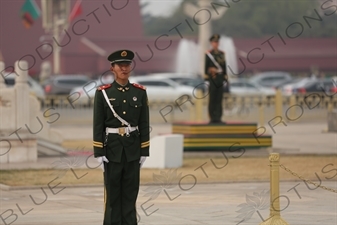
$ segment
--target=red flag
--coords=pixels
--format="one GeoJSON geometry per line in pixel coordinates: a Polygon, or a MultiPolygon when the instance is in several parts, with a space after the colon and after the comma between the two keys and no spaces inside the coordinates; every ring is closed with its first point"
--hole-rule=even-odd
{"type": "Polygon", "coordinates": [[[71,22],[75,19],[73,18],[75,18],[81,14],[82,13],[82,9],[81,4],[82,0],[77,0],[70,14],[68,19],[70,23],[71,22]]]}
{"type": "Polygon", "coordinates": [[[25,13],[24,13],[22,17],[24,25],[26,28],[29,28],[33,25],[34,21],[31,15],[27,12],[25,13]]]}

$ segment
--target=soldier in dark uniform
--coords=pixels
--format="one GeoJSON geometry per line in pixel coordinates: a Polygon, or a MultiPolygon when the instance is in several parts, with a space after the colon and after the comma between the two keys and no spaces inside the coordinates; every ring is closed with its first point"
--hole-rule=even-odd
{"type": "Polygon", "coordinates": [[[209,101],[208,110],[210,119],[210,123],[224,123],[221,121],[222,113],[222,106],[223,94],[224,90],[223,85],[226,80],[227,75],[226,72],[226,68],[225,53],[219,49],[219,43],[220,35],[215,34],[210,37],[210,41],[212,49],[207,51],[205,55],[205,80],[209,82],[209,101]]]}
{"type": "Polygon", "coordinates": [[[101,86],[96,90],[94,102],[93,135],[94,156],[103,164],[105,190],[104,195],[105,205],[103,225],[137,225],[136,200],[139,192],[140,172],[140,168],[142,164],[149,155],[149,111],[147,93],[145,87],[134,83],[129,83],[129,78],[131,70],[131,64],[134,57],[134,52],[127,50],[120,50],[109,55],[108,59],[112,65],[110,69],[115,76],[114,82],[110,84],[101,86]]]}

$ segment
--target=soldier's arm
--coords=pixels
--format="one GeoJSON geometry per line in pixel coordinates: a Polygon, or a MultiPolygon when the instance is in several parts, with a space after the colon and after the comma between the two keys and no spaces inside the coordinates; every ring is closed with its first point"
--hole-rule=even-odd
{"type": "Polygon", "coordinates": [[[222,66],[223,71],[224,75],[224,79],[227,80],[227,66],[226,57],[225,59],[226,56],[224,51],[223,54],[224,64],[222,66]]]}
{"type": "Polygon", "coordinates": [[[210,79],[215,77],[217,70],[216,66],[215,68],[210,58],[208,56],[206,51],[205,58],[205,67],[204,76],[204,80],[209,81],[210,79]]]}
{"type": "Polygon", "coordinates": [[[208,81],[210,78],[210,76],[208,72],[210,71],[208,71],[209,65],[209,56],[208,58],[207,54],[205,54],[205,63],[204,76],[204,80],[208,81]]]}
{"type": "Polygon", "coordinates": [[[226,55],[225,51],[223,57],[225,61],[225,62],[223,66],[222,70],[224,73],[225,77],[224,77],[228,82],[227,78],[228,80],[227,73],[227,63],[226,59],[226,55]]]}
{"type": "Polygon", "coordinates": [[[140,133],[141,151],[141,156],[149,156],[150,138],[150,132],[149,115],[149,111],[148,100],[146,90],[144,90],[144,95],[142,99],[142,104],[140,118],[139,116],[138,128],[140,133]]]}
{"type": "Polygon", "coordinates": [[[105,134],[104,129],[105,129],[104,124],[105,117],[104,102],[104,97],[101,90],[97,89],[95,95],[94,101],[93,122],[93,139],[94,157],[95,157],[105,156],[104,147],[103,149],[104,137],[105,134]]]}

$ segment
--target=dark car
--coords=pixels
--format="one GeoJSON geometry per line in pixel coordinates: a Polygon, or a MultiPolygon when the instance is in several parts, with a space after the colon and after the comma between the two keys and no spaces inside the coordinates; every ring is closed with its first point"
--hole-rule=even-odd
{"type": "Polygon", "coordinates": [[[53,75],[52,77],[46,80],[42,83],[42,85],[47,95],[64,95],[69,94],[72,89],[76,87],[85,85],[87,83],[91,80],[88,76],[84,75],[53,75]]]}
{"type": "Polygon", "coordinates": [[[337,92],[337,81],[331,78],[327,78],[325,79],[319,79],[313,80],[304,84],[303,86],[299,86],[294,89],[293,92],[294,94],[299,93],[303,94],[308,93],[322,93],[324,92],[328,94],[335,93],[337,92]]]}

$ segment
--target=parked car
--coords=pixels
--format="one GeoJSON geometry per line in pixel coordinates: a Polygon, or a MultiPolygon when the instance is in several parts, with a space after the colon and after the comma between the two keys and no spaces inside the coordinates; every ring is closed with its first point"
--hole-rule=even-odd
{"type": "MultiPolygon", "coordinates": [[[[41,85],[31,77],[29,75],[28,78],[27,82],[30,88],[30,93],[35,96],[41,101],[43,101],[45,98],[45,94],[43,89],[41,85]]],[[[4,75],[5,81],[6,86],[11,87],[15,85],[15,79],[18,75],[15,73],[8,73],[4,75]]],[[[2,79],[1,77],[0,79],[2,79]]]]}
{"type": "Polygon", "coordinates": [[[230,94],[234,95],[245,96],[274,96],[276,92],[274,88],[264,87],[260,86],[245,79],[239,79],[232,79],[229,81],[230,85],[230,94]]]}
{"type": "Polygon", "coordinates": [[[148,74],[148,76],[153,77],[159,77],[169,79],[174,81],[182,85],[184,85],[192,87],[196,89],[200,89],[203,93],[205,93],[209,86],[207,82],[206,82],[201,78],[193,74],[181,73],[156,73],[152,74],[148,74]]]}
{"type": "Polygon", "coordinates": [[[249,81],[263,87],[272,87],[274,88],[280,84],[293,79],[290,73],[279,71],[267,71],[269,72],[264,72],[257,74],[253,75],[249,80],[251,80],[249,81]]]}
{"type": "Polygon", "coordinates": [[[318,79],[312,80],[306,83],[301,86],[297,86],[297,87],[293,89],[293,93],[299,93],[303,94],[310,93],[321,93],[325,92],[327,94],[337,93],[337,81],[330,78],[325,78],[327,79],[318,79]]]}
{"type": "Polygon", "coordinates": [[[285,96],[289,96],[295,93],[294,90],[295,90],[300,87],[302,87],[308,83],[309,83],[316,80],[318,78],[310,77],[306,77],[304,78],[297,78],[292,81],[289,83],[282,86],[281,87],[282,94],[285,96]]]}
{"type": "Polygon", "coordinates": [[[281,89],[282,91],[282,88],[286,85],[296,82],[298,79],[299,78],[294,78],[290,80],[286,80],[283,82],[281,82],[273,87],[273,88],[277,89],[281,89]]]}
{"type": "Polygon", "coordinates": [[[82,86],[84,85],[91,80],[88,76],[84,75],[52,75],[51,77],[43,82],[42,85],[47,95],[65,95],[69,94],[71,90],[75,87],[82,86]]]}
{"type": "Polygon", "coordinates": [[[150,103],[153,102],[174,102],[177,100],[179,101],[183,95],[189,96],[191,98],[193,97],[194,89],[193,87],[182,85],[172,80],[159,77],[143,76],[137,76],[135,77],[130,77],[130,79],[129,79],[131,83],[137,83],[146,87],[148,98],[150,103]]]}
{"type": "Polygon", "coordinates": [[[111,76],[105,76],[95,80],[91,80],[84,84],[85,85],[78,86],[74,88],[70,91],[69,98],[70,102],[74,104],[89,104],[94,98],[97,87],[98,87],[105,84],[109,84],[113,82],[115,77],[111,76]]]}

